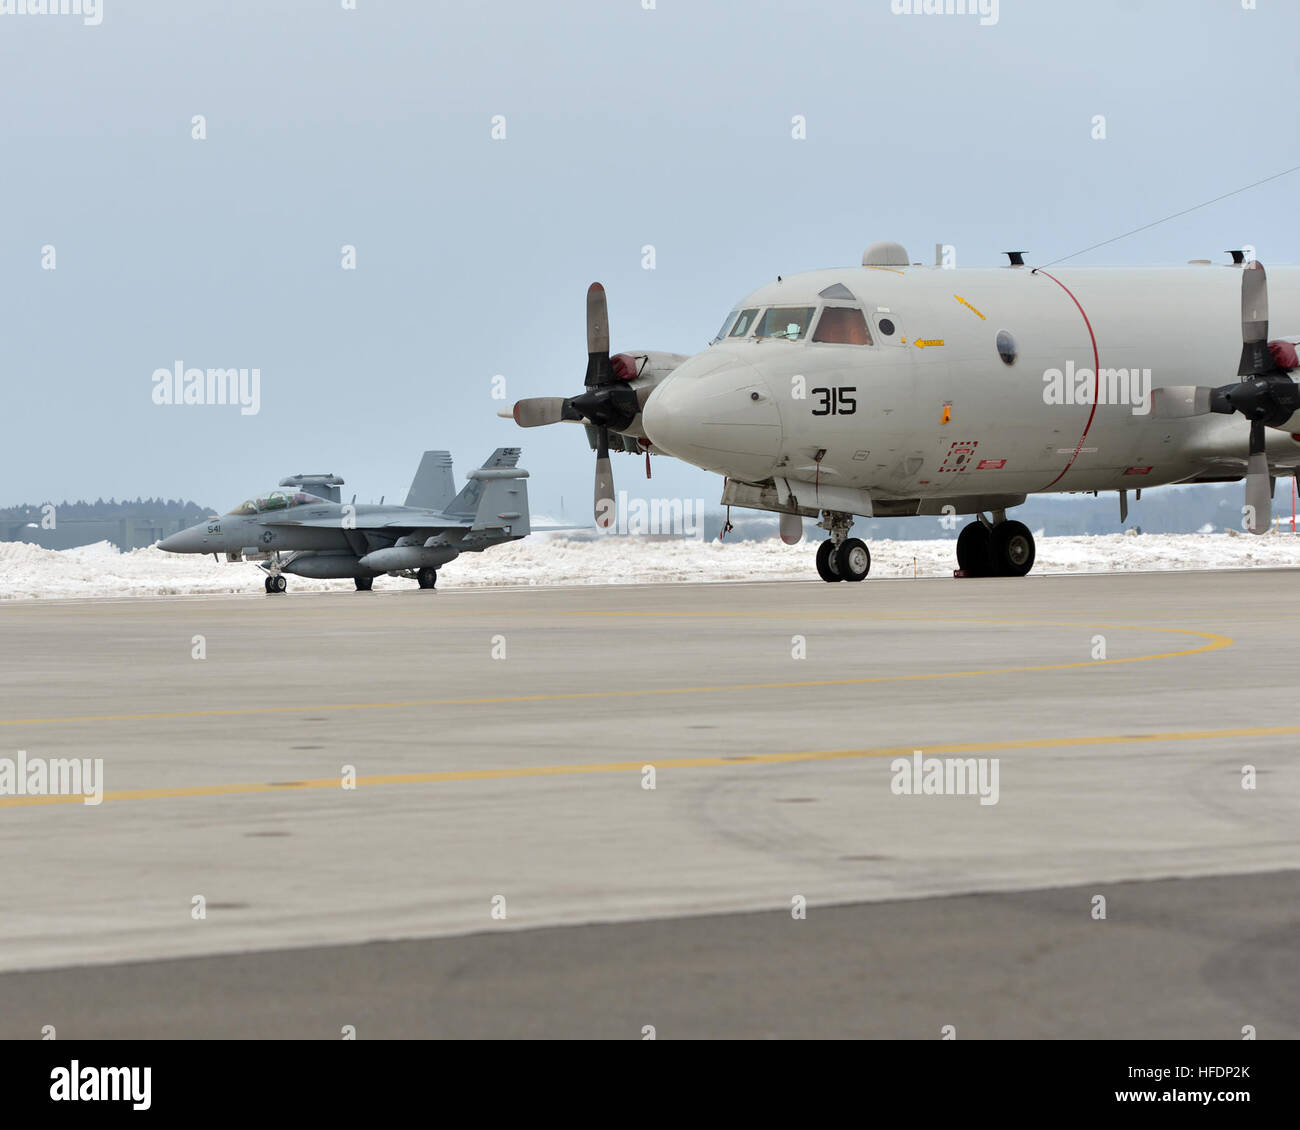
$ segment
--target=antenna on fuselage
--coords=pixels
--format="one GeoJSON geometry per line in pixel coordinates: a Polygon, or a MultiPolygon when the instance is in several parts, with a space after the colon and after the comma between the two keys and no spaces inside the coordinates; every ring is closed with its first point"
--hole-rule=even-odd
{"type": "Polygon", "coordinates": [[[1005,251],[1002,253],[1009,257],[1009,266],[1014,267],[1019,267],[1025,265],[1024,259],[1025,251],[1005,251]]]}

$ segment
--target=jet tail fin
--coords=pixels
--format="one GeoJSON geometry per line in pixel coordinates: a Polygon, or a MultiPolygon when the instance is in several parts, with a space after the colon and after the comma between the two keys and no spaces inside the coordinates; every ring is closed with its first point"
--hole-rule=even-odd
{"type": "Polygon", "coordinates": [[[468,473],[466,485],[447,509],[447,513],[473,517],[471,528],[475,530],[499,531],[508,529],[511,537],[522,537],[530,533],[529,510],[526,481],[529,473],[517,466],[521,452],[520,448],[498,448],[481,467],[468,473]]]}
{"type": "Polygon", "coordinates": [[[405,500],[404,506],[440,510],[446,508],[456,496],[450,451],[437,450],[424,453],[405,500]]]}

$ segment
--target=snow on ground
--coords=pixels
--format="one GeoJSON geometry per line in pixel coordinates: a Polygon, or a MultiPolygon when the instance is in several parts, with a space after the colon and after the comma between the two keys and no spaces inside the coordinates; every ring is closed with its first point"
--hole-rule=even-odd
{"type": "MultiPolygon", "coordinates": [[[[495,586],[652,582],[816,579],[811,541],[788,547],[776,539],[731,543],[615,537],[586,541],[554,536],[532,538],[461,557],[439,571],[440,588],[495,586]]],[[[214,561],[211,557],[166,554],[153,547],[121,554],[108,542],[57,552],[20,542],[0,542],[0,600],[259,592],[263,575],[257,566],[214,561]]],[[[1295,566],[1300,560],[1300,539],[1288,531],[1257,537],[1229,534],[1039,537],[1035,574],[1054,573],[1295,566]]],[[[950,576],[955,566],[954,539],[871,542],[873,576],[950,576]]],[[[353,589],[352,581],[320,581],[288,576],[290,591],[339,591],[353,589]]],[[[412,580],[380,577],[375,588],[414,588],[412,580]]]]}

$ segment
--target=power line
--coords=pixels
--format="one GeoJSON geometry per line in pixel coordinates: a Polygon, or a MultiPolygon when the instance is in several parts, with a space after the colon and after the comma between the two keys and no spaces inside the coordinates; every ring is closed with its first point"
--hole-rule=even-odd
{"type": "Polygon", "coordinates": [[[1180,217],[1300,170],[1300,164],[1188,208],[1126,232],[1043,265],[1049,267],[1065,261],[1180,217]]]}

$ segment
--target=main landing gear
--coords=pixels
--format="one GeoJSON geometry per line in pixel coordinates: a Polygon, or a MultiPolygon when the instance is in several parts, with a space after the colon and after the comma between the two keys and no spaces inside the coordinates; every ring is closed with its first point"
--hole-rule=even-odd
{"type": "Polygon", "coordinates": [[[1008,576],[1020,577],[1029,574],[1035,561],[1036,551],[1033,535],[1024,523],[1005,519],[1005,512],[996,511],[991,523],[981,514],[977,520],[964,527],[959,535],[956,550],[959,575],[970,577],[1008,576]]]}
{"type": "Polygon", "coordinates": [[[863,580],[870,570],[871,557],[867,546],[861,539],[847,537],[853,521],[852,515],[839,512],[824,511],[819,527],[827,530],[830,536],[820,544],[816,556],[816,567],[821,578],[827,582],[849,581],[856,582],[863,580]]]}
{"type": "Polygon", "coordinates": [[[361,577],[359,576],[354,578],[355,587],[357,591],[372,591],[374,577],[361,577]]]}
{"type": "Polygon", "coordinates": [[[419,588],[424,589],[433,589],[436,584],[437,574],[435,569],[431,567],[421,567],[416,574],[417,583],[419,588]]]}
{"type": "Polygon", "coordinates": [[[275,574],[266,576],[264,583],[265,591],[269,594],[285,593],[287,587],[287,582],[285,578],[282,574],[275,574]]]}

